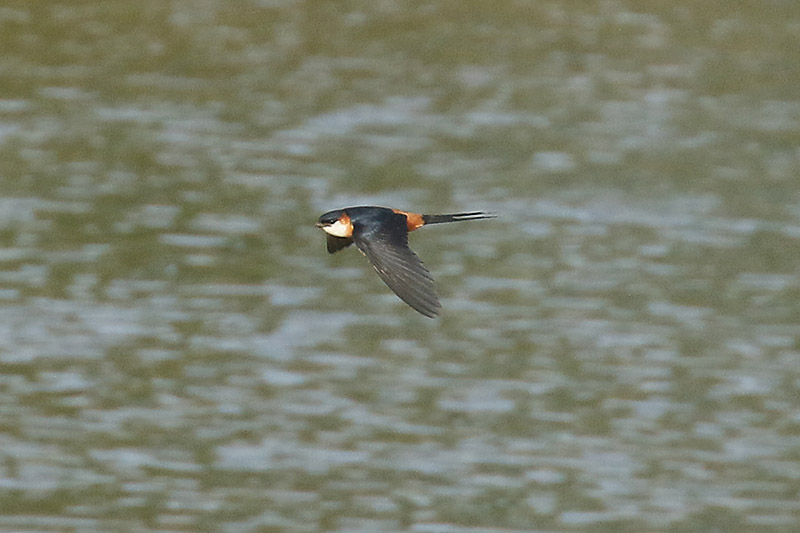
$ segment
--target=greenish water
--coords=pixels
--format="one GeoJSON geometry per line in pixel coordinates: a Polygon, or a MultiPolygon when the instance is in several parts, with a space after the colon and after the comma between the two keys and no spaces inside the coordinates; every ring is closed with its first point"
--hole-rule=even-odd
{"type": "Polygon", "coordinates": [[[45,2],[8,2],[0,10],[0,529],[7,531],[732,531],[795,531],[800,520],[800,278],[800,40],[800,7],[788,1],[750,7],[720,3],[431,2],[45,2]],[[426,228],[410,236],[412,245],[436,278],[444,309],[436,321],[419,316],[390,294],[361,255],[351,250],[330,257],[314,223],[322,211],[364,203],[431,213],[487,210],[499,219],[426,228]]]}

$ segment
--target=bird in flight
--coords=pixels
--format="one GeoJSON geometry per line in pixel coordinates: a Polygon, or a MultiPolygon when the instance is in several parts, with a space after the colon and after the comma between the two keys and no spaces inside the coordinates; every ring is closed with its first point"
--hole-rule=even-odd
{"type": "Polygon", "coordinates": [[[384,207],[362,206],[329,211],[321,216],[316,226],[326,231],[328,253],[332,254],[354,243],[359,250],[367,257],[380,277],[398,297],[424,316],[432,318],[437,315],[441,307],[432,276],[415,253],[408,247],[408,233],[425,225],[450,222],[494,218],[494,215],[478,211],[454,214],[428,215],[413,213],[384,207]]]}

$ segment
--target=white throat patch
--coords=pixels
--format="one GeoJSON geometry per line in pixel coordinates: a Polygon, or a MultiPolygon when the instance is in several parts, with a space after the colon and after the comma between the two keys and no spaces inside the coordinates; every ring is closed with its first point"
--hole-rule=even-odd
{"type": "Polygon", "coordinates": [[[322,228],[325,232],[331,235],[344,238],[352,236],[352,223],[345,224],[338,220],[336,222],[330,225],[326,226],[322,228]]]}

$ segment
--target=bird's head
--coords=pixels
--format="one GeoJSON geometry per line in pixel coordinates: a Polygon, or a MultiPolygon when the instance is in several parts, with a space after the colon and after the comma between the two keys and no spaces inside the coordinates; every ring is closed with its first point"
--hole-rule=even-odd
{"type": "Polygon", "coordinates": [[[347,238],[352,236],[353,230],[353,226],[349,216],[344,210],[333,210],[322,215],[315,226],[322,229],[327,233],[334,236],[347,238]]]}

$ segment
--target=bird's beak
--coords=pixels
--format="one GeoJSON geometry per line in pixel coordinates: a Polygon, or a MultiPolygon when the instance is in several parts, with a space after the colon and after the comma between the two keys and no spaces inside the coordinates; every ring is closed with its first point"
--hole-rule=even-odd
{"type": "Polygon", "coordinates": [[[315,227],[320,228],[324,228],[326,225],[322,223],[319,222],[315,224],[315,227]]]}

